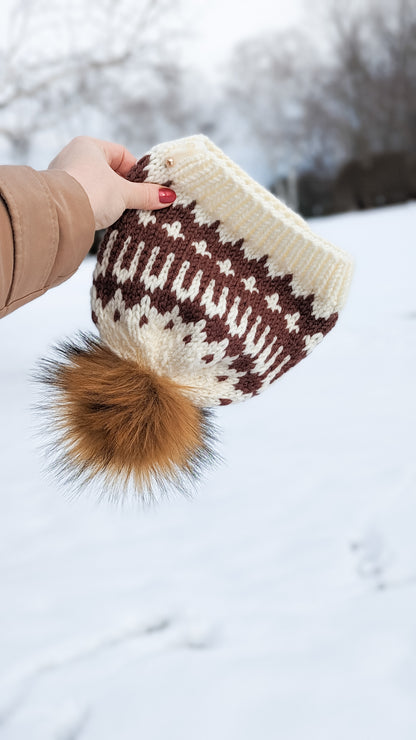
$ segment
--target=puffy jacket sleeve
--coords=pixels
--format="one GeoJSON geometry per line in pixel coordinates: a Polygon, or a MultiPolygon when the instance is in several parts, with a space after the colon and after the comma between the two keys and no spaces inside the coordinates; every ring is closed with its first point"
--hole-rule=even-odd
{"type": "Polygon", "coordinates": [[[0,166],[0,318],[69,278],[76,270],[91,246],[94,238],[94,218],[87,194],[79,183],[67,173],[61,170],[36,171],[28,166],[0,166]]]}

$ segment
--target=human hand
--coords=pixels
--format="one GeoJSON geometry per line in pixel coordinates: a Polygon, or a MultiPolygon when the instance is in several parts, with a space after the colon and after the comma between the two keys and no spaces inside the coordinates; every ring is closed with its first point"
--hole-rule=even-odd
{"type": "Polygon", "coordinates": [[[118,144],[85,136],[78,136],[69,142],[51,162],[48,168],[64,170],[78,181],[84,189],[89,199],[94,216],[96,230],[106,228],[115,222],[126,209],[138,209],[151,210],[163,208],[175,200],[176,196],[173,190],[150,183],[133,183],[124,178],[137,160],[128,150],[118,144]]]}

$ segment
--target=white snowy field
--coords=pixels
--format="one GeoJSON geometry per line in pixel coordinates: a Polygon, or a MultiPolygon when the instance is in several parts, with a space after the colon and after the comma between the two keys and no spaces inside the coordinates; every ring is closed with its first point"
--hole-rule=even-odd
{"type": "Polygon", "coordinates": [[[4,740],[293,740],[414,740],[416,734],[416,457],[415,452],[416,374],[416,203],[313,221],[313,228],[353,254],[357,263],[349,301],[335,329],[309,357],[261,396],[245,404],[227,407],[218,412],[225,463],[210,474],[192,500],[177,496],[146,509],[131,503],[119,508],[84,497],[71,500],[42,474],[31,408],[36,392],[28,376],[36,361],[56,340],[92,326],[89,316],[89,289],[93,260],[86,261],[72,280],[0,322],[0,458],[0,737],[4,740]]]}

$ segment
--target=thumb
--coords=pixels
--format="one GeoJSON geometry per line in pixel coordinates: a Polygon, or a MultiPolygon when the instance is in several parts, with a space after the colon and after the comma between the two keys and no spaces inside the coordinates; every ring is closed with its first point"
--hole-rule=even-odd
{"type": "Polygon", "coordinates": [[[151,183],[134,183],[123,179],[122,193],[125,203],[126,209],[135,209],[152,210],[164,208],[174,202],[176,195],[174,191],[169,188],[164,187],[151,183]]]}

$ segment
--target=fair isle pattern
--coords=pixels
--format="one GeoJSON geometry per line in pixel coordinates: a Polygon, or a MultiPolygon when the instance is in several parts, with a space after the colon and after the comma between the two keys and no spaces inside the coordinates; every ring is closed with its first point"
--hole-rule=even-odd
{"type": "MultiPolygon", "coordinates": [[[[241,229],[233,225],[225,212],[222,221],[210,213],[208,193],[198,201],[192,197],[196,188],[189,186],[189,172],[195,169],[195,144],[215,146],[203,137],[192,137],[174,143],[174,156],[169,157],[170,145],[161,145],[139,161],[128,177],[134,181],[152,181],[175,189],[178,199],[167,209],[152,212],[128,211],[108,231],[99,251],[92,289],[93,318],[105,343],[117,354],[147,367],[180,383],[195,403],[202,407],[228,404],[257,394],[306,356],[334,325],[338,316],[337,308],[345,294],[351,271],[351,261],[342,251],[317,239],[299,217],[273,198],[275,232],[267,234],[268,251],[254,250],[249,233],[258,226],[247,223],[243,207],[237,216],[241,229]],[[302,279],[305,263],[309,270],[307,280],[302,279]],[[292,260],[294,269],[287,272],[287,259],[292,260]],[[317,288],[317,293],[310,292],[310,279],[317,288]],[[182,165],[182,171],[174,171],[177,164],[182,165]],[[310,252],[305,253],[305,240],[310,252]]],[[[216,190],[224,188],[224,175],[230,170],[229,161],[220,162],[220,179],[211,176],[208,185],[216,190]]],[[[249,211],[259,186],[254,182],[254,193],[245,193],[245,211],[249,211]]],[[[204,159],[200,151],[199,178],[205,182],[204,159]]],[[[250,190],[244,180],[240,187],[250,190]]],[[[222,212],[216,200],[215,211],[222,212]]],[[[235,188],[236,175],[234,171],[232,179],[235,188]]]]}
{"type": "Polygon", "coordinates": [[[292,275],[291,288],[295,295],[313,296],[313,314],[318,318],[327,318],[342,309],[348,293],[352,271],[352,259],[344,251],[314,234],[304,220],[251,178],[205,136],[198,135],[158,145],[151,149],[146,180],[158,183],[172,182],[183,206],[195,201],[195,220],[200,223],[210,224],[219,221],[218,236],[222,243],[242,239],[242,248],[247,259],[265,256],[268,272],[271,277],[292,275]]]}

